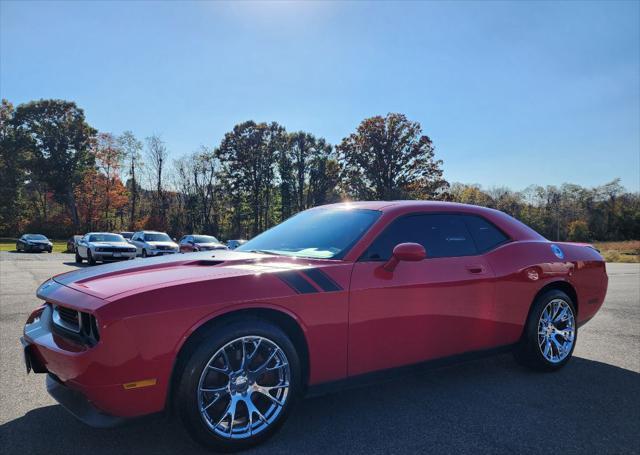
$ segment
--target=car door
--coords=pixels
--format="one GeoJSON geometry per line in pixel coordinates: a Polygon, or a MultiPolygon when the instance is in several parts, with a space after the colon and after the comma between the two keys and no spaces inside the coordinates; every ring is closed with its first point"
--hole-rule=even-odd
{"type": "Polygon", "coordinates": [[[181,241],[180,247],[181,251],[185,252],[189,252],[193,251],[193,236],[185,236],[181,241]]]}
{"type": "Polygon", "coordinates": [[[494,276],[483,256],[479,254],[462,216],[457,214],[425,214],[405,215],[392,222],[372,243],[354,266],[350,290],[349,323],[349,375],[405,365],[491,347],[494,343],[492,316],[494,301],[494,276]],[[391,273],[381,267],[391,257],[393,248],[399,244],[408,242],[419,243],[425,247],[427,259],[416,262],[401,261],[391,273]]]}
{"type": "Polygon", "coordinates": [[[77,247],[77,251],[80,257],[85,258],[89,257],[88,256],[88,245],[89,237],[87,236],[83,236],[78,243],[77,247]]]}
{"type": "Polygon", "coordinates": [[[136,232],[132,237],[131,242],[136,248],[136,255],[140,255],[142,251],[142,244],[141,240],[142,233],[138,232],[136,232]]]}

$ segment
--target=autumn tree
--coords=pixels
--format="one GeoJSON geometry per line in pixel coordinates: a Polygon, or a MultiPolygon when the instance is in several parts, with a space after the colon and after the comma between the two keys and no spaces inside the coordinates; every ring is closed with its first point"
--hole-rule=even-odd
{"type": "Polygon", "coordinates": [[[120,174],[123,157],[123,153],[118,140],[112,133],[99,133],[96,139],[96,143],[93,151],[97,168],[104,177],[103,185],[99,185],[103,191],[101,199],[102,204],[102,223],[105,230],[112,230],[114,226],[113,216],[122,209],[123,205],[127,200],[127,195],[121,180],[120,174]]]}
{"type": "Polygon", "coordinates": [[[77,107],[75,103],[61,100],[39,100],[20,105],[16,108],[14,120],[16,127],[26,137],[31,158],[29,169],[33,179],[43,183],[52,191],[57,200],[66,204],[74,226],[78,225],[79,219],[74,188],[82,180],[84,172],[93,165],[93,156],[90,151],[96,131],[86,123],[83,110],[77,107]]]}
{"type": "Polygon", "coordinates": [[[134,230],[138,212],[138,204],[140,189],[139,178],[140,170],[142,166],[142,161],[141,152],[143,148],[142,142],[138,140],[131,131],[125,131],[118,139],[125,163],[125,169],[128,179],[127,186],[130,192],[129,215],[128,229],[134,230]]]}
{"type": "Polygon", "coordinates": [[[404,198],[433,198],[448,185],[442,176],[442,161],[435,159],[434,147],[430,138],[422,133],[421,124],[408,120],[403,114],[389,113],[385,117],[377,116],[363,120],[358,127],[356,132],[345,138],[337,148],[342,169],[343,182],[348,193],[357,199],[373,199],[384,200],[404,198]]]}
{"type": "Polygon", "coordinates": [[[165,169],[166,171],[168,153],[165,142],[161,139],[159,135],[152,135],[146,139],[146,156],[149,172],[149,176],[156,194],[152,206],[152,215],[151,217],[152,223],[156,224],[158,229],[166,229],[167,222],[166,213],[166,203],[163,180],[165,169]]]}
{"type": "Polygon", "coordinates": [[[232,131],[225,134],[219,149],[218,156],[224,169],[229,188],[233,195],[233,204],[235,213],[233,225],[237,234],[242,233],[242,224],[244,217],[243,208],[247,207],[250,217],[250,222],[247,228],[249,234],[253,236],[272,225],[273,221],[272,214],[273,192],[275,181],[277,160],[286,140],[286,135],[283,127],[274,122],[269,124],[248,121],[235,126],[232,131]]]}
{"type": "Polygon", "coordinates": [[[28,176],[29,148],[26,139],[19,129],[15,125],[14,118],[15,110],[11,103],[3,99],[0,108],[0,231],[7,234],[18,230],[21,223],[25,207],[24,193],[25,183],[28,176]]]}
{"type": "Polygon", "coordinates": [[[281,210],[281,218],[286,219],[292,214],[306,209],[313,206],[322,204],[328,199],[327,195],[337,183],[338,176],[335,165],[330,164],[333,159],[331,146],[322,138],[317,138],[312,134],[301,131],[287,135],[285,144],[280,152],[278,167],[280,178],[281,210]]]}
{"type": "Polygon", "coordinates": [[[221,203],[221,174],[220,163],[215,150],[202,146],[199,151],[176,160],[175,164],[176,184],[179,200],[182,205],[182,212],[185,218],[183,225],[185,230],[189,232],[218,233],[218,213],[221,203]]]}

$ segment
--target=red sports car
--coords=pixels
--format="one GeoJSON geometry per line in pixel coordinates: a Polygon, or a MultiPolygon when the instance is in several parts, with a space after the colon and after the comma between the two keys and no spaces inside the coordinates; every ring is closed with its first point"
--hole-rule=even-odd
{"type": "Polygon", "coordinates": [[[28,318],[22,338],[28,370],[46,374],[49,393],[80,419],[94,426],[110,426],[124,419],[162,411],[177,414],[195,440],[216,450],[239,450],[264,440],[283,423],[297,399],[318,386],[356,380],[371,372],[512,346],[519,361],[539,370],[557,370],[570,361],[579,327],[593,317],[604,301],[608,281],[602,256],[590,245],[549,242],[527,226],[497,210],[451,203],[402,201],[343,203],[306,210],[232,251],[211,251],[100,266],[59,275],[41,285],[36,293],[45,303],[28,318]]]}

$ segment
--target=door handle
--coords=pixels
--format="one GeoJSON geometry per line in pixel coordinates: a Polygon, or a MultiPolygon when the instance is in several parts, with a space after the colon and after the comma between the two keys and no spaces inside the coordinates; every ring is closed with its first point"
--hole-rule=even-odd
{"type": "Polygon", "coordinates": [[[466,268],[469,272],[475,274],[479,274],[484,273],[485,269],[484,270],[484,266],[480,265],[467,265],[466,268]]]}

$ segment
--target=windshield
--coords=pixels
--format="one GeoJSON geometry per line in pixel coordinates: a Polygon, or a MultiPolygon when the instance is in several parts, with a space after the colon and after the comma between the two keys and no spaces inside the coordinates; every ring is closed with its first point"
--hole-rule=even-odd
{"type": "Polygon", "coordinates": [[[172,240],[167,234],[163,233],[148,233],[144,234],[144,241],[161,242],[172,242],[172,240]]]}
{"type": "Polygon", "coordinates": [[[289,219],[242,245],[235,251],[254,251],[300,257],[332,259],[338,259],[344,256],[348,251],[362,236],[382,213],[374,210],[350,209],[315,209],[303,212],[289,219]]]}
{"type": "Polygon", "coordinates": [[[94,234],[89,236],[89,242],[125,242],[125,240],[121,235],[115,234],[94,234]]]}
{"type": "Polygon", "coordinates": [[[125,239],[129,239],[132,238],[133,234],[132,232],[124,232],[119,235],[122,235],[125,239]]]}
{"type": "Polygon", "coordinates": [[[47,240],[47,239],[44,235],[38,234],[30,234],[26,236],[27,241],[28,240],[47,240]]]}
{"type": "Polygon", "coordinates": [[[219,243],[219,242],[215,237],[211,236],[194,236],[194,242],[197,243],[219,243]]]}

